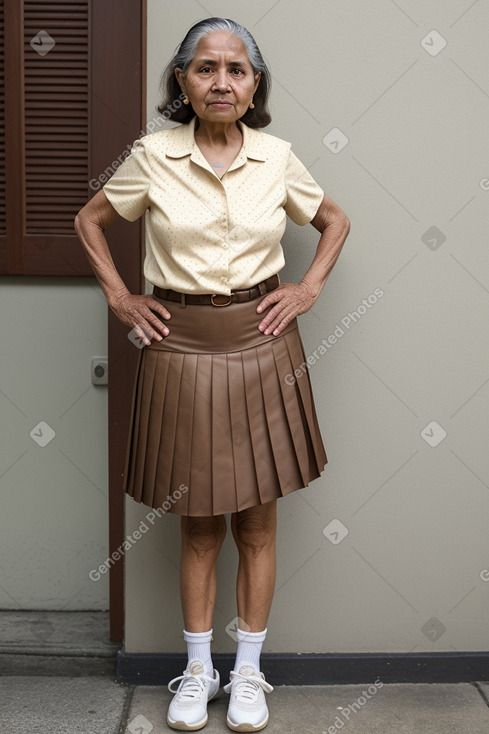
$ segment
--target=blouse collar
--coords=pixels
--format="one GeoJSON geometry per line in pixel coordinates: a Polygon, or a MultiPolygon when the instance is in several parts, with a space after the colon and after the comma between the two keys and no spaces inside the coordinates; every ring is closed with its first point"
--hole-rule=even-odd
{"type": "MultiPolygon", "coordinates": [[[[190,154],[192,156],[196,154],[199,150],[194,138],[196,118],[195,115],[189,123],[182,124],[172,129],[170,139],[166,148],[166,154],[173,158],[179,158],[190,154]]],[[[243,142],[242,147],[232,167],[233,168],[244,163],[247,158],[260,161],[267,161],[267,156],[262,141],[262,137],[263,133],[249,127],[239,120],[238,124],[241,130],[243,137],[243,142]]]]}

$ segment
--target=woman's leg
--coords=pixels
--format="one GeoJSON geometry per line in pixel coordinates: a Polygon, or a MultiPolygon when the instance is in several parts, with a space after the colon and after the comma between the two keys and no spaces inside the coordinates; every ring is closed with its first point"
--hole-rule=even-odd
{"type": "Polygon", "coordinates": [[[225,517],[221,516],[196,517],[181,516],[181,549],[180,582],[181,601],[185,627],[184,638],[187,642],[188,660],[184,674],[170,681],[169,689],[175,694],[168,709],[167,722],[170,727],[179,730],[198,730],[207,724],[207,702],[216,696],[220,685],[219,673],[213,669],[211,650],[212,622],[216,592],[216,561],[226,533],[225,517]],[[172,685],[180,681],[177,691],[172,685]]]}
{"type": "Polygon", "coordinates": [[[246,632],[254,632],[263,631],[266,627],[273,598],[276,575],[276,499],[270,502],[243,510],[232,515],[231,526],[239,554],[239,561],[237,583],[237,598],[238,616],[243,620],[246,632]]]}
{"type": "Polygon", "coordinates": [[[181,516],[181,543],[180,588],[181,600],[185,629],[190,632],[203,632],[211,629],[217,587],[216,574],[216,561],[227,530],[224,514],[219,516],[197,517],[181,516]]]}
{"type": "Polygon", "coordinates": [[[237,631],[237,652],[233,670],[230,674],[231,682],[224,687],[224,691],[230,694],[227,716],[228,727],[236,731],[259,731],[267,725],[269,714],[264,693],[273,690],[260,671],[260,657],[267,630],[266,626],[274,594],[276,571],[276,499],[265,504],[253,507],[233,514],[231,522],[233,535],[239,552],[239,562],[237,584],[237,600],[239,621],[237,631]]]}

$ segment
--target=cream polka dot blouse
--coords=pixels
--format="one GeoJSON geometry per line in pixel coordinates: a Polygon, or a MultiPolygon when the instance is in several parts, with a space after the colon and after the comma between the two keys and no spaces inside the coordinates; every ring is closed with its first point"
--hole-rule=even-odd
{"type": "Polygon", "coordinates": [[[195,117],[190,123],[144,136],[134,143],[130,154],[102,189],[120,216],[132,222],[145,214],[145,240],[144,277],[154,285],[187,293],[229,294],[231,290],[249,287],[280,271],[285,263],[281,243],[288,215],[296,224],[304,225],[313,219],[323,198],[323,191],[291,150],[290,143],[237,122],[243,134],[243,146],[231,166],[220,179],[202,154],[194,139],[195,117]]]}

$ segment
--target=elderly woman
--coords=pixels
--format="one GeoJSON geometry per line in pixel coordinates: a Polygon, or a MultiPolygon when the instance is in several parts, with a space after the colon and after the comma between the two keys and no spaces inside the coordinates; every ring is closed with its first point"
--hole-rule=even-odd
{"type": "Polygon", "coordinates": [[[308,374],[297,370],[305,358],[296,318],[314,305],[338,257],[349,230],[349,220],[342,210],[325,194],[283,140],[257,130],[271,121],[267,106],[271,76],[251,33],[233,21],[211,17],[191,27],[167,69],[164,80],[165,98],[159,110],[181,125],[142,137],[108,183],[78,214],[75,226],[112,311],[142,340],[134,393],[123,489],[139,503],[181,515],[181,599],[189,661],[183,675],[176,678],[166,723],[176,730],[198,730],[207,724],[207,702],[216,695],[221,681],[211,659],[212,620],[216,594],[216,561],[226,533],[225,513],[230,513],[232,533],[239,552],[237,579],[237,658],[225,691],[230,693],[227,726],[234,731],[257,731],[266,727],[269,715],[264,693],[273,690],[260,670],[260,656],[275,586],[276,499],[304,487],[320,475],[327,461],[317,421],[308,374]],[[146,226],[145,278],[153,285],[152,295],[131,294],[117,273],[103,232],[119,215],[132,222],[144,214],[146,226]],[[278,274],[285,263],[281,243],[287,216],[300,226],[309,222],[321,233],[315,257],[299,283],[281,283],[278,274]]]}

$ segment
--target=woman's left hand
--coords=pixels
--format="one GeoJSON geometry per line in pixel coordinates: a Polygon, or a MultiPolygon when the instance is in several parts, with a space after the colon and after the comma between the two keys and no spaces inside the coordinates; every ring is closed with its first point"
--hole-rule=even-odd
{"type": "Polygon", "coordinates": [[[305,284],[282,283],[278,288],[267,294],[257,307],[257,312],[261,313],[270,306],[272,306],[269,312],[260,323],[258,327],[263,333],[278,336],[287,325],[298,315],[306,312],[312,307],[316,300],[312,295],[308,288],[305,284]]]}

